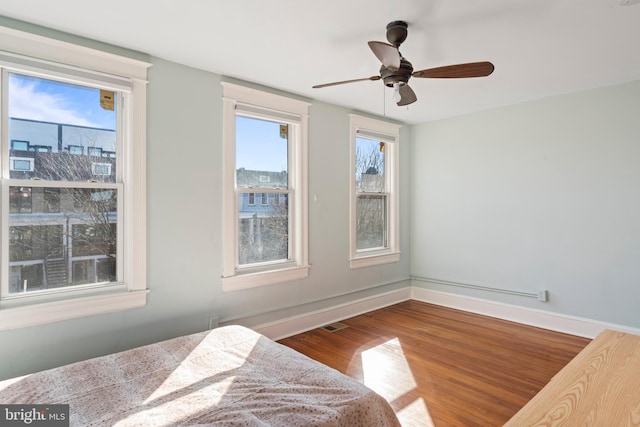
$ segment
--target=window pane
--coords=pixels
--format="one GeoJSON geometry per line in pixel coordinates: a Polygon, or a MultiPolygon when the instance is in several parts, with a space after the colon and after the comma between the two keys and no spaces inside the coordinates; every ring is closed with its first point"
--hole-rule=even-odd
{"type": "Polygon", "coordinates": [[[387,202],[387,195],[361,195],[357,197],[356,230],[356,241],[357,250],[383,248],[387,246],[387,210],[386,206],[387,202]]]}
{"type": "Polygon", "coordinates": [[[28,141],[24,141],[12,140],[11,143],[11,148],[12,150],[21,151],[28,151],[29,149],[29,143],[28,141]]]}
{"type": "Polygon", "coordinates": [[[238,188],[288,188],[288,147],[289,129],[288,125],[264,120],[240,116],[236,116],[236,180],[238,188]]]}
{"type": "Polygon", "coordinates": [[[32,209],[32,187],[10,187],[10,213],[30,213],[32,209]]]}
{"type": "MultiPolygon", "coordinates": [[[[266,205],[249,203],[249,193],[240,193],[239,198],[239,265],[244,265],[264,262],[289,260],[289,233],[288,194],[280,194],[280,204],[270,203],[266,205]]],[[[269,201],[274,200],[270,196],[269,201]]]]}
{"type": "Polygon", "coordinates": [[[9,224],[10,293],[56,288],[82,284],[116,281],[116,251],[117,191],[112,189],[10,187],[11,206],[9,224]],[[27,210],[16,201],[29,198],[32,206],[27,210]]]}
{"type": "Polygon", "coordinates": [[[33,162],[30,168],[26,169],[26,163],[21,164],[24,168],[11,170],[10,178],[21,179],[39,178],[50,180],[115,182],[115,160],[104,159],[112,164],[109,174],[93,174],[91,156],[99,152],[116,152],[116,117],[117,109],[115,103],[101,103],[102,97],[107,96],[115,102],[115,94],[95,88],[14,73],[10,73],[8,94],[9,138],[12,142],[10,149],[10,156],[29,157],[33,162]]]}
{"type": "Polygon", "coordinates": [[[32,164],[31,160],[27,159],[20,159],[12,158],[12,170],[21,171],[31,171],[32,169],[32,164]]]}
{"type": "Polygon", "coordinates": [[[88,147],[88,154],[91,156],[99,157],[102,156],[102,148],[98,147],[88,147]]]}
{"type": "Polygon", "coordinates": [[[43,207],[45,212],[50,213],[56,213],[60,212],[60,188],[44,188],[44,203],[43,207]]]}
{"type": "Polygon", "coordinates": [[[113,166],[109,163],[92,163],[92,175],[97,176],[109,176],[111,173],[111,166],[113,166]]]}
{"type": "Polygon", "coordinates": [[[355,170],[356,188],[357,192],[385,192],[385,180],[384,175],[385,171],[384,164],[385,159],[384,154],[385,143],[365,138],[356,137],[356,159],[355,170]]]}

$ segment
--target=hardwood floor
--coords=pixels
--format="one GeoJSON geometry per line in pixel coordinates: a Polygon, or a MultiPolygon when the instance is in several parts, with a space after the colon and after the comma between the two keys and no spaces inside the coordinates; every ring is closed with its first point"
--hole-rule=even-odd
{"type": "Polygon", "coordinates": [[[362,382],[387,399],[395,410],[403,426],[501,426],[523,406],[565,365],[583,348],[589,343],[588,339],[555,332],[411,300],[342,321],[348,327],[331,333],[321,328],[278,341],[362,382]]]}

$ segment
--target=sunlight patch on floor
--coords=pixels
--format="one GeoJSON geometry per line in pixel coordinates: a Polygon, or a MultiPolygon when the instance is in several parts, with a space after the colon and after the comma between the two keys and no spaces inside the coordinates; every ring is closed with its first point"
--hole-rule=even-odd
{"type": "Polygon", "coordinates": [[[397,337],[370,349],[362,351],[361,355],[364,384],[378,393],[390,402],[398,398],[416,387],[416,383],[399,341],[397,337]]]}
{"type": "MultiPolygon", "coordinates": [[[[392,403],[417,387],[417,384],[398,338],[394,338],[367,350],[361,351],[361,359],[364,384],[385,398],[388,402],[392,403]]],[[[403,427],[415,426],[426,427],[433,427],[433,423],[425,401],[420,397],[400,409],[396,408],[396,413],[403,427]]]]}
{"type": "Polygon", "coordinates": [[[419,398],[395,413],[403,427],[434,427],[434,425],[428,410],[426,403],[423,398],[419,398]]]}

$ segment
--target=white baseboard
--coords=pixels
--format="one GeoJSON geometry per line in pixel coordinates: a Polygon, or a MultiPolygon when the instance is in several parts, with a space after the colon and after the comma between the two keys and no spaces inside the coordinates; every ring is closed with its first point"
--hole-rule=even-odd
{"type": "Polygon", "coordinates": [[[414,286],[400,289],[311,312],[286,318],[252,327],[256,331],[272,339],[277,340],[320,327],[330,323],[342,320],[411,299],[524,324],[578,336],[593,338],[605,329],[610,329],[640,335],[640,329],[584,318],[486,300],[462,295],[426,289],[414,286]]]}
{"type": "Polygon", "coordinates": [[[640,329],[584,318],[502,303],[461,295],[416,287],[412,287],[411,299],[484,315],[505,320],[584,337],[593,338],[605,329],[610,329],[640,335],[640,329]]]}
{"type": "Polygon", "coordinates": [[[401,289],[380,294],[372,297],[363,298],[352,302],[341,304],[331,307],[259,325],[251,328],[268,337],[273,340],[277,340],[314,329],[328,324],[355,316],[411,299],[411,287],[406,287],[401,289]]]}

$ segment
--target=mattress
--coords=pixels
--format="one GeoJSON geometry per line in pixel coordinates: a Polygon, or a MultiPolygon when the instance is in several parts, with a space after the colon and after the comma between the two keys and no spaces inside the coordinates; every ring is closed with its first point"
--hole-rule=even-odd
{"type": "Polygon", "coordinates": [[[68,404],[70,426],[162,426],[185,425],[247,426],[316,426],[383,427],[400,425],[390,405],[380,396],[362,384],[323,364],[241,326],[226,326],[80,362],[0,382],[0,404],[68,404]]]}

